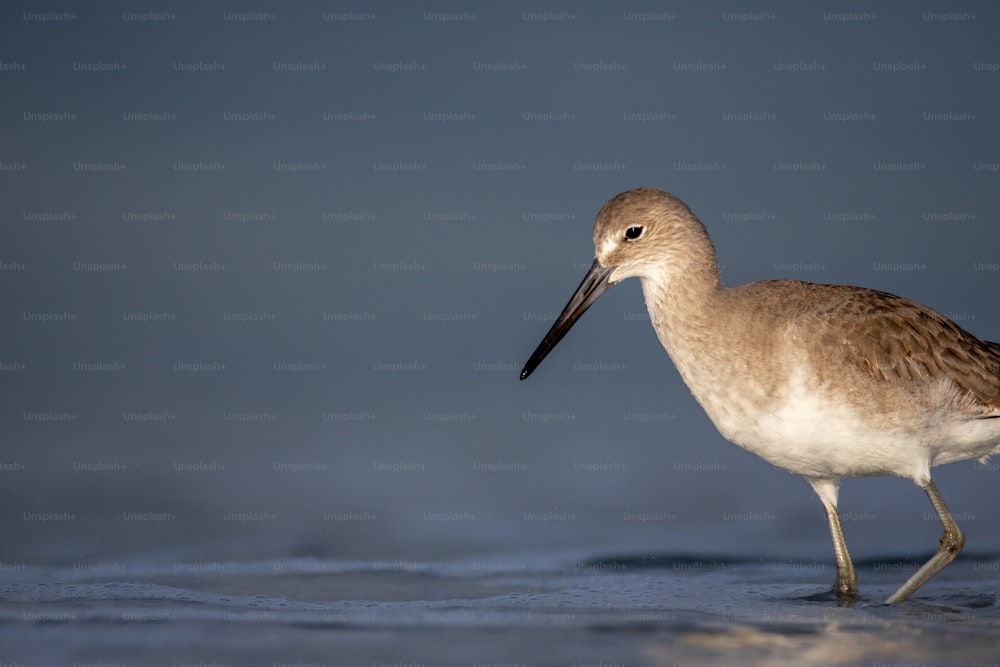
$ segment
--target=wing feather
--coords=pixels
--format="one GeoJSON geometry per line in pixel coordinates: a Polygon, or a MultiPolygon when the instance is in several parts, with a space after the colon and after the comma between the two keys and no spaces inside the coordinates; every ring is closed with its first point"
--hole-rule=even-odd
{"type": "Polygon", "coordinates": [[[985,413],[1000,410],[1000,344],[979,339],[936,311],[915,302],[886,292],[848,286],[823,286],[833,290],[832,298],[813,314],[832,324],[831,331],[836,331],[851,363],[874,378],[884,381],[927,382],[946,377],[954,383],[966,398],[978,404],[985,413]]]}

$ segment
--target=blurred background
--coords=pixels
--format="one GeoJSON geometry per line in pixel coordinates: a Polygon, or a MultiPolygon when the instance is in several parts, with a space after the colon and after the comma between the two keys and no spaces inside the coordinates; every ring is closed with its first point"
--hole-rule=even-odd
{"type": "MultiPolygon", "coordinates": [[[[1000,10],[992,3],[755,3],[751,12],[730,3],[454,3],[434,6],[303,1],[294,3],[62,3],[8,8],[0,28],[0,392],[0,563],[94,567],[145,560],[199,562],[296,556],[407,562],[559,550],[826,559],[833,557],[821,506],[806,483],[723,441],[691,396],[652,332],[637,281],[611,289],[526,383],[517,374],[592,262],[591,221],[606,200],[623,190],[646,185],[674,192],[702,218],[716,244],[727,285],[775,277],[867,285],[926,302],[980,337],[1000,341],[1000,132],[1000,10]]],[[[935,549],[941,528],[923,493],[904,479],[846,480],[840,496],[847,538],[855,557],[923,554],[935,549]]],[[[966,532],[971,554],[1000,548],[1000,516],[995,511],[999,465],[967,462],[934,471],[939,488],[966,532]]]]}

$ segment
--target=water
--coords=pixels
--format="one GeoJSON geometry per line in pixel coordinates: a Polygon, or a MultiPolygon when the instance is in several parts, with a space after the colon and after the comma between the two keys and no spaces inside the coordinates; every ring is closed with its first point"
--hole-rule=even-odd
{"type": "Polygon", "coordinates": [[[404,560],[362,561],[304,558],[221,562],[132,560],[78,567],[29,567],[3,571],[0,580],[0,659],[4,664],[203,665],[488,665],[895,664],[989,664],[996,660],[1000,617],[994,594],[1000,585],[1000,554],[963,556],[901,607],[878,604],[918,565],[915,559],[856,560],[864,600],[842,607],[827,593],[835,572],[826,562],[657,554],[572,553],[563,551],[435,562],[404,560]]]}
{"type": "MultiPolygon", "coordinates": [[[[477,450],[428,441],[408,455],[426,464],[426,471],[389,473],[374,470],[371,460],[412,460],[357,452],[331,456],[325,473],[275,472],[270,464],[295,446],[245,440],[224,471],[195,473],[129,460],[129,473],[51,472],[74,458],[81,443],[69,438],[29,450],[27,439],[14,442],[25,467],[0,488],[0,528],[0,664],[45,665],[419,665],[648,665],[993,664],[1000,644],[998,514],[993,511],[994,473],[970,463],[935,469],[935,478],[968,537],[964,554],[900,607],[879,606],[936,547],[941,525],[918,488],[901,479],[845,480],[841,509],[864,600],[848,608],[825,596],[836,575],[822,506],[802,479],[776,470],[713,436],[681,437],[670,428],[668,445],[636,447],[630,438],[613,439],[595,427],[587,434],[561,428],[549,441],[502,439],[515,452],[497,460],[477,450]],[[510,472],[476,471],[468,461],[527,461],[527,469],[510,472]],[[607,472],[582,465],[622,462],[607,472]],[[671,461],[708,462],[713,465],[676,466],[671,461]]],[[[170,442],[177,460],[190,460],[199,447],[213,461],[220,445],[195,437],[170,442]]]]}

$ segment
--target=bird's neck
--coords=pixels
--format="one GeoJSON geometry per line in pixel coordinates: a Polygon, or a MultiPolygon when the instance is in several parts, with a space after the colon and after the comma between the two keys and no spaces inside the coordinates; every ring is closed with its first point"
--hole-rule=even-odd
{"type": "Polygon", "coordinates": [[[642,278],[643,291],[650,316],[654,320],[675,320],[696,322],[705,319],[713,319],[716,308],[721,307],[728,289],[723,285],[717,267],[699,269],[689,268],[680,274],[673,272],[669,275],[646,277],[642,278]]]}
{"type": "Polygon", "coordinates": [[[646,304],[652,323],[661,342],[677,363],[681,357],[704,353],[718,354],[718,350],[708,349],[718,344],[720,338],[717,334],[720,321],[725,319],[729,292],[721,280],[715,248],[703,224],[693,214],[686,224],[676,226],[667,251],[662,257],[659,264],[641,276],[646,304]]]}
{"type": "Polygon", "coordinates": [[[694,352],[718,339],[714,334],[725,317],[730,292],[722,283],[713,249],[709,243],[703,252],[686,256],[684,261],[642,278],[643,291],[650,318],[660,340],[672,357],[694,352]]]}

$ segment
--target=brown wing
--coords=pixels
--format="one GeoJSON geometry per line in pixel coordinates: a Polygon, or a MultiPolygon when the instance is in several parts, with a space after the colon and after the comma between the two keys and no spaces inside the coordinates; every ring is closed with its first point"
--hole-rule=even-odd
{"type": "Polygon", "coordinates": [[[927,381],[942,377],[949,377],[960,390],[986,410],[1000,409],[1000,344],[981,340],[930,308],[893,294],[863,288],[844,286],[823,286],[830,290],[830,297],[814,314],[830,322],[849,352],[848,356],[855,365],[874,378],[887,381],[927,381]]]}

